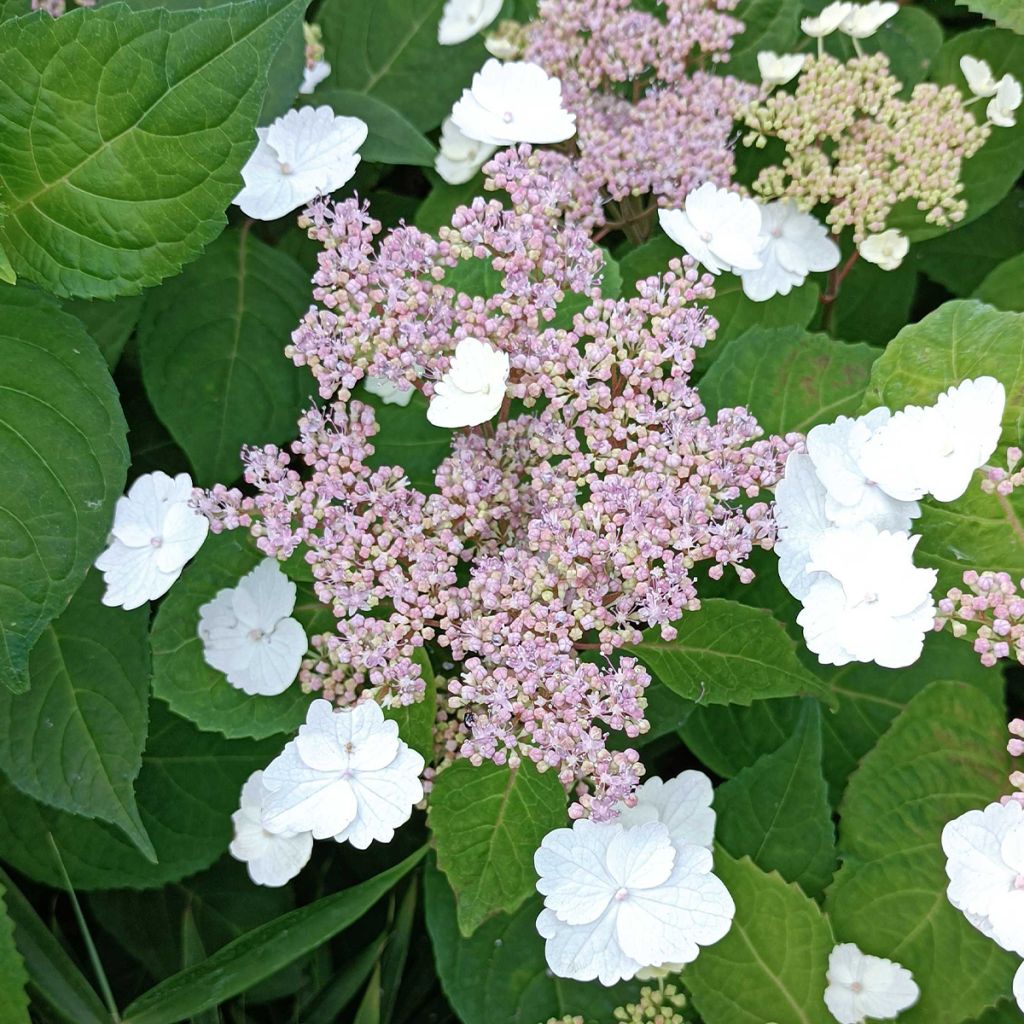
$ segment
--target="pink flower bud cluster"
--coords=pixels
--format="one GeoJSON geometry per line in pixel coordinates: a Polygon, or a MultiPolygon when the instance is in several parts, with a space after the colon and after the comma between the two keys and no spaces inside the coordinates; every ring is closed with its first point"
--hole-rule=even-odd
{"type": "Polygon", "coordinates": [[[973,646],[983,665],[992,668],[1000,659],[1012,658],[1024,665],[1024,597],[1008,573],[987,571],[980,573],[968,571],[963,574],[963,581],[967,589],[953,588],[939,602],[935,628],[940,631],[948,622],[954,635],[959,638],[967,637],[969,630],[974,637],[973,646]]]}
{"type": "Polygon", "coordinates": [[[990,134],[990,128],[978,123],[956,87],[920,83],[906,100],[898,97],[903,85],[890,73],[888,57],[880,53],[842,62],[829,55],[809,56],[792,92],[778,90],[745,108],[740,119],[750,130],[742,142],[762,148],[770,136],[782,140],[787,150],[782,162],[762,169],[752,187],[754,192],[769,200],[791,197],[807,210],[820,203],[830,207],[826,220],[836,234],[849,225],[856,241],[885,230],[891,210],[899,203],[912,202],[929,223],[947,226],[962,219],[966,209],[961,178],[962,162],[978,151],[990,134]]]}
{"type": "MultiPolygon", "coordinates": [[[[1007,750],[1013,759],[1024,756],[1024,720],[1016,718],[1009,722],[1007,727],[1011,737],[1007,744],[1007,750]]],[[[1008,778],[1015,791],[1008,796],[1004,796],[1000,801],[1004,804],[1012,799],[1024,805],[1024,772],[1015,769],[1008,778]]]]}
{"type": "Polygon", "coordinates": [[[1024,453],[1021,448],[1013,446],[1007,449],[1007,465],[1006,469],[999,467],[983,467],[984,478],[981,482],[981,489],[988,494],[993,494],[1003,497],[1009,496],[1014,490],[1024,484],[1024,468],[1021,464],[1024,453]]]}
{"type": "MultiPolygon", "coordinates": [[[[735,169],[730,136],[735,112],[755,96],[754,88],[730,76],[710,75],[705,65],[727,60],[733,37],[743,25],[728,14],[736,0],[664,0],[656,13],[635,8],[631,0],[540,0],[537,18],[528,25],[526,57],[561,79],[565,103],[577,116],[577,171],[589,195],[609,199],[616,205],[607,218],[617,226],[649,230],[655,206],[680,206],[690,190],[707,180],[727,186],[735,169]]],[[[600,205],[591,226],[604,224],[606,213],[600,205]]]]}
{"type": "Polygon", "coordinates": [[[676,621],[699,608],[698,573],[752,575],[744,563],[753,549],[771,547],[776,529],[760,491],[777,483],[799,435],[766,438],[745,408],[726,409],[709,419],[690,380],[695,354],[718,326],[701,304],[714,293],[689,257],[671,262],[667,273],[638,282],[636,297],[615,300],[600,295],[601,252],[578,227],[565,226],[561,156],[520,147],[499,155],[486,170],[512,196],[512,208],[479,199],[459,209],[437,239],[406,226],[382,233],[359,202],[318,203],[304,214],[310,235],[323,243],[313,308],[293,335],[292,358],[312,369],[328,406],[306,412],[288,453],[271,446],[244,451],[249,496],[217,487],[198,501],[215,528],[249,528],[266,554],[284,559],[299,550],[312,571],[316,593],[338,618],[335,632],[312,639],[317,656],[303,667],[303,685],[345,705],[370,692],[383,703],[411,703],[424,692],[416,650],[428,645],[447,689],[447,721],[438,724],[438,758],[516,764],[526,757],[577,791],[574,816],[612,817],[620,800],[630,803],[644,769],[635,750],[609,750],[611,731],[633,739],[646,732],[646,668],[620,651],[654,626],[671,641],[676,621]],[[369,372],[430,393],[460,340],[470,335],[508,354],[511,368],[505,405],[494,422],[454,432],[429,493],[413,488],[401,466],[379,466],[372,441],[378,429],[372,408],[352,395],[369,372]]]}

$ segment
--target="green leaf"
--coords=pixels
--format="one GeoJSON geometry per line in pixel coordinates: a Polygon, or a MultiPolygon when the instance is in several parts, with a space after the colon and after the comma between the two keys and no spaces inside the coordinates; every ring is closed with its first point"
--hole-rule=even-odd
{"type": "Polygon", "coordinates": [[[955,296],[967,296],[979,286],[989,272],[993,270],[1004,260],[1021,252],[1024,247],[1024,190],[1014,190],[990,210],[965,226],[914,246],[911,250],[915,265],[934,281],[940,283],[955,296]]]}
{"type": "Polygon", "coordinates": [[[15,945],[13,923],[6,909],[4,884],[0,883],[0,1018],[7,1024],[29,1024],[28,1001],[25,991],[28,977],[22,957],[15,945]]]}
{"type": "Polygon", "coordinates": [[[939,839],[944,824],[962,813],[995,800],[1006,790],[1005,718],[999,707],[964,683],[933,683],[914,698],[852,776],[841,808],[840,849],[844,863],[827,897],[836,933],[867,952],[899,961],[920,980],[956,978],[956,985],[921,985],[921,1000],[899,1018],[909,1024],[923,1024],[941,1020],[959,1021],[978,1014],[1009,992],[1016,960],[975,929],[946,899],[945,857],[939,839]]]}
{"type": "Polygon", "coordinates": [[[202,10],[135,10],[113,2],[95,10],[73,9],[60,18],[18,18],[0,24],[0,179],[8,212],[0,225],[0,239],[18,272],[61,295],[108,298],[137,291],[176,273],[222,231],[225,210],[239,189],[239,170],[251,153],[271,58],[304,9],[306,0],[247,0],[202,10]]]}
{"type": "Polygon", "coordinates": [[[433,166],[436,150],[433,144],[400,112],[381,99],[359,92],[334,88],[319,88],[315,95],[304,99],[307,105],[329,105],[337,115],[353,116],[362,119],[368,126],[368,138],[360,148],[360,155],[365,160],[397,165],[433,166]]]}
{"type": "Polygon", "coordinates": [[[159,700],[150,705],[150,733],[135,791],[140,817],[157,853],[158,864],[150,864],[114,826],[43,807],[16,791],[5,779],[0,779],[0,857],[27,876],[51,886],[63,887],[53,858],[48,855],[47,833],[52,833],[74,886],[79,891],[109,888],[151,889],[208,867],[226,850],[231,837],[231,815],[237,808],[242,785],[251,772],[264,767],[282,749],[279,737],[257,743],[250,740],[227,740],[217,734],[197,731],[191,724],[171,714],[159,700]]]}
{"type": "Polygon", "coordinates": [[[424,648],[417,648],[412,659],[421,666],[425,687],[423,699],[409,706],[396,705],[385,710],[384,717],[398,722],[400,736],[411,748],[421,754],[428,765],[434,759],[434,728],[437,715],[437,683],[429,657],[424,648]]]}
{"type": "Polygon", "coordinates": [[[419,863],[426,851],[422,849],[367,881],[290,912],[241,936],[199,964],[163,981],[130,1004],[123,1013],[124,1024],[173,1024],[217,1005],[244,991],[324,943],[359,919],[419,863]]]}
{"type": "Polygon", "coordinates": [[[17,695],[0,689],[0,768],[21,791],[46,804],[71,813],[115,823],[150,861],[155,861],[155,850],[140,820],[133,791],[147,734],[150,667],[147,607],[130,611],[102,606],[103,581],[97,572],[92,572],[64,612],[46,628],[29,656],[30,691],[17,695]]]}
{"type": "Polygon", "coordinates": [[[728,888],[737,906],[731,931],[719,942],[702,950],[696,961],[685,969],[685,980],[704,1024],[763,1024],[766,1020],[787,1024],[835,1024],[823,1001],[828,957],[834,943],[829,923],[813,900],[775,873],[765,873],[746,857],[737,861],[718,849],[715,856],[715,872],[728,888]]]}
{"type": "Polygon", "coordinates": [[[897,410],[908,404],[932,405],[940,393],[968,378],[991,375],[1004,384],[1008,396],[1002,424],[1002,444],[1018,444],[1024,428],[1024,315],[998,311],[974,300],[947,302],[918,322],[907,326],[896,336],[873,366],[870,383],[862,409],[866,410],[881,405],[897,410]]]}
{"type": "Polygon", "coordinates": [[[72,299],[64,302],[63,308],[82,322],[87,332],[95,341],[112,372],[116,366],[127,342],[135,330],[142,313],[144,298],[140,295],[123,297],[114,301],[72,299]]]}
{"type": "Polygon", "coordinates": [[[407,406],[403,407],[393,404],[385,404],[376,396],[371,396],[364,391],[357,397],[374,407],[375,417],[380,429],[372,440],[375,452],[366,462],[372,468],[390,465],[403,467],[413,487],[427,494],[434,492],[435,471],[440,462],[450,454],[452,431],[433,426],[426,420],[427,401],[420,392],[415,393],[407,406]]]}
{"type": "Polygon", "coordinates": [[[1024,8],[1018,0],[954,0],[958,5],[963,6],[974,13],[981,15],[995,22],[997,26],[1024,35],[1024,8]]]}
{"type": "Polygon", "coordinates": [[[700,384],[701,399],[710,411],[743,405],[753,413],[766,433],[806,432],[816,424],[834,421],[837,416],[857,414],[867,385],[871,367],[879,352],[867,346],[846,344],[820,334],[808,334],[801,327],[752,328],[730,343],[707,371],[700,384]]]}
{"type": "Polygon", "coordinates": [[[16,284],[17,280],[17,276],[12,266],[9,258],[3,246],[0,246],[0,282],[6,283],[12,285],[16,284]]]}
{"type": "Polygon", "coordinates": [[[974,292],[974,298],[1006,311],[1024,312],[1024,252],[1003,262],[989,273],[974,292]]]}
{"type": "Polygon", "coordinates": [[[847,341],[861,341],[884,345],[908,322],[915,295],[918,274],[911,261],[905,260],[896,270],[887,271],[862,259],[858,259],[842,284],[839,295],[834,304],[832,330],[835,336],[847,341]]]}
{"type": "Polygon", "coordinates": [[[5,485],[0,510],[0,679],[15,692],[27,688],[28,654],[48,622],[59,613],[84,580],[88,567],[102,548],[112,520],[115,500],[123,489],[128,458],[125,423],[114,386],[101,355],[76,319],[61,311],[55,300],[31,288],[0,286],[0,460],[5,468],[5,485]]]}
{"type": "Polygon", "coordinates": [[[536,919],[541,909],[540,897],[532,898],[513,915],[503,914],[484,923],[469,939],[463,936],[458,928],[456,902],[443,874],[428,865],[424,875],[425,915],[442,989],[462,1024],[528,1024],[577,1013],[589,1021],[611,1021],[614,1008],[635,998],[636,984],[609,987],[566,980],[553,975],[546,965],[543,941],[536,930],[536,919]]]}
{"type": "Polygon", "coordinates": [[[488,57],[479,36],[458,45],[439,48],[436,35],[445,0],[328,0],[320,6],[317,17],[323,29],[326,58],[332,66],[331,87],[367,94],[386,103],[405,116],[418,130],[436,128],[488,57]]]}
{"type": "Polygon", "coordinates": [[[48,1012],[68,1024],[111,1024],[110,1015],[94,991],[49,929],[40,919],[31,905],[5,873],[0,869],[0,884],[3,888],[7,912],[14,926],[14,940],[27,972],[30,992],[36,1006],[45,1006],[48,1012]]]}
{"type": "Polygon", "coordinates": [[[260,555],[237,531],[211,536],[161,604],[152,628],[153,693],[170,704],[171,709],[204,730],[220,732],[230,739],[249,737],[258,739],[292,731],[303,722],[311,699],[296,683],[277,696],[250,696],[230,685],[223,673],[210,667],[204,660],[202,643],[197,633],[200,606],[212,600],[219,590],[236,586],[239,580],[262,560],[260,555]]]}
{"type": "Polygon", "coordinates": [[[749,856],[763,871],[777,871],[786,881],[798,883],[809,896],[818,896],[831,879],[835,866],[835,836],[826,782],[822,770],[821,710],[816,702],[806,700],[792,736],[774,752],[764,756],[716,790],[717,840],[734,858],[749,856]]]}
{"type": "Polygon", "coordinates": [[[534,892],[536,876],[533,866],[533,856],[547,832],[566,824],[565,793],[555,771],[540,772],[528,761],[515,770],[488,762],[478,766],[460,759],[438,774],[431,793],[428,818],[437,853],[438,866],[445,872],[457,897],[459,928],[468,937],[488,918],[499,912],[514,912],[534,892]]]}
{"type": "Polygon", "coordinates": [[[710,704],[749,704],[754,700],[793,695],[810,695],[828,699],[824,685],[800,664],[796,656],[796,644],[767,610],[754,608],[724,599],[703,600],[700,611],[687,613],[677,625],[678,637],[671,641],[662,640],[658,627],[646,631],[642,643],[623,650],[640,658],[659,681],[687,699],[710,704]]]}
{"type": "Polygon", "coordinates": [[[244,229],[225,233],[185,272],[148,296],[139,331],[139,350],[146,391],[159,417],[189,457],[199,486],[236,479],[242,471],[240,452],[243,444],[278,443],[294,435],[296,421],[313,386],[307,372],[293,365],[284,355],[284,347],[309,304],[309,277],[291,257],[266,245],[244,229]]]}
{"type": "Polygon", "coordinates": [[[728,72],[733,75],[760,84],[761,78],[757,65],[757,53],[766,49],[781,53],[790,52],[800,37],[799,23],[802,11],[802,0],[741,0],[731,15],[743,23],[743,31],[735,37],[733,45],[729,52],[728,72]]]}

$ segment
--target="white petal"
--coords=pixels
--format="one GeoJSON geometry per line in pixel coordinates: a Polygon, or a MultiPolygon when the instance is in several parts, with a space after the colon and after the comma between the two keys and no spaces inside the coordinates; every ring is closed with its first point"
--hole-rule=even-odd
{"type": "Polygon", "coordinates": [[[669,237],[679,245],[691,256],[700,263],[713,275],[717,275],[725,268],[716,259],[691,222],[685,211],[680,209],[672,210],[658,209],[659,224],[669,237]]]}
{"type": "Polygon", "coordinates": [[[667,827],[674,845],[690,844],[712,849],[716,814],[712,808],[713,790],[710,779],[701,771],[687,770],[666,782],[657,777],[647,778],[637,791],[637,806],[621,810],[619,820],[627,829],[650,820],[658,820],[667,827]]]}
{"type": "Polygon", "coordinates": [[[227,682],[250,695],[273,696],[284,692],[297,676],[308,645],[306,636],[300,624],[294,619],[288,618],[280,621],[268,636],[251,644],[246,664],[226,671],[227,682]]]}
{"type": "Polygon", "coordinates": [[[295,583],[286,576],[276,559],[266,558],[242,578],[234,589],[233,606],[238,620],[248,628],[270,632],[280,620],[291,615],[295,606],[297,590],[295,583]]]}
{"type": "Polygon", "coordinates": [[[102,571],[106,587],[102,600],[104,605],[131,610],[163,595],[180,576],[181,568],[173,572],[162,572],[156,564],[155,549],[148,547],[140,548],[128,547],[116,539],[96,558],[95,566],[102,571]]]}
{"type": "Polygon", "coordinates": [[[538,933],[545,939],[545,957],[552,972],[560,977],[583,981],[599,980],[602,985],[610,986],[633,977],[643,965],[625,955],[616,939],[616,906],[611,906],[595,922],[579,925],[570,925],[560,921],[551,910],[543,910],[537,920],[538,933]]]}
{"type": "Polygon", "coordinates": [[[327,61],[317,61],[310,67],[305,67],[303,73],[303,80],[299,88],[299,94],[306,95],[312,94],[315,90],[316,86],[326,79],[331,73],[331,66],[327,61]]]}
{"type": "Polygon", "coordinates": [[[503,0],[446,0],[438,30],[438,42],[443,45],[456,45],[469,39],[492,23],[501,11],[503,0]]]}
{"type": "Polygon", "coordinates": [[[593,923],[603,914],[618,886],[606,863],[607,848],[613,837],[622,830],[597,824],[587,819],[580,819],[570,828],[557,829],[547,834],[534,856],[534,865],[538,875],[537,889],[545,897],[545,905],[562,921],[571,925],[593,923]]]}
{"type": "Polygon", "coordinates": [[[1012,989],[1013,994],[1019,1008],[1024,1013],[1024,961],[1015,972],[1012,989]]]}
{"type": "Polygon", "coordinates": [[[960,57],[959,65],[971,92],[977,97],[991,97],[998,91],[998,83],[992,74],[990,65],[986,61],[967,55],[960,57]]]}
{"type": "Polygon", "coordinates": [[[260,823],[263,797],[262,772],[257,771],[252,774],[243,787],[240,808],[231,816],[236,831],[228,850],[233,857],[246,863],[250,878],[257,884],[275,887],[283,885],[298,874],[308,861],[312,850],[313,839],[311,834],[305,833],[293,836],[279,836],[266,832],[260,823]]]}

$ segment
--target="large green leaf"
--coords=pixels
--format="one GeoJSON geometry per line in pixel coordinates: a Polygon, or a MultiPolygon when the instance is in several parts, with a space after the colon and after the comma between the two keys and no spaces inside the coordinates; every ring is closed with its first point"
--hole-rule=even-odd
{"type": "Polygon", "coordinates": [[[203,10],[134,10],[115,3],[92,10],[76,9],[57,19],[41,16],[16,19],[0,24],[0,176],[7,213],[0,225],[0,239],[17,272],[62,295],[106,298],[135,292],[177,272],[223,229],[225,209],[239,189],[239,170],[254,148],[254,130],[266,87],[268,67],[283,38],[301,16],[306,0],[246,0],[203,10]]]}
{"type": "Polygon", "coordinates": [[[909,321],[918,275],[912,261],[906,260],[895,270],[887,271],[860,258],[845,278],[833,308],[831,332],[846,341],[862,341],[877,344],[885,344],[909,321]]]}
{"type": "Polygon", "coordinates": [[[837,416],[856,414],[866,389],[872,364],[879,354],[877,350],[861,344],[845,344],[821,334],[809,334],[800,327],[751,328],[728,345],[700,381],[700,393],[703,403],[712,411],[742,405],[750,410],[767,433],[806,432],[816,424],[834,421],[837,416]]]}
{"type": "MultiPolygon", "coordinates": [[[[306,99],[308,105],[328,104],[338,115],[358,117],[368,125],[368,137],[360,149],[360,156],[366,160],[398,165],[433,166],[437,149],[403,114],[379,98],[355,91],[325,87],[306,99]]],[[[375,208],[374,216],[380,220],[380,213],[375,208]]]]}
{"type": "Polygon", "coordinates": [[[250,737],[258,739],[295,730],[304,720],[311,698],[296,683],[277,696],[250,696],[230,685],[224,674],[205,663],[202,643],[197,632],[200,606],[212,600],[219,590],[236,586],[240,579],[260,562],[261,557],[240,533],[230,532],[212,536],[163,602],[152,627],[153,691],[178,714],[194,722],[200,729],[219,732],[230,738],[250,737]]]}
{"type": "Polygon", "coordinates": [[[438,47],[437,30],[445,0],[325,0],[318,10],[318,20],[323,28],[326,59],[332,64],[331,87],[368,94],[389,104],[421,131],[437,127],[488,56],[478,36],[456,46],[438,47]]]}
{"type": "Polygon", "coordinates": [[[58,614],[81,583],[91,562],[100,553],[112,520],[114,502],[123,489],[127,464],[126,426],[108,370],[99,351],[75,318],[61,311],[54,300],[30,288],[0,285],[0,462],[5,468],[5,485],[0,510],[0,678],[9,687],[18,691],[28,686],[27,667],[29,652],[48,622],[58,614]]]}
{"type": "Polygon", "coordinates": [[[807,699],[791,737],[775,751],[764,756],[716,790],[715,798],[717,817],[716,838],[733,857],[749,856],[763,871],[778,871],[786,881],[798,883],[810,896],[818,896],[831,879],[835,864],[835,838],[826,782],[822,769],[821,709],[817,703],[807,699]]]}
{"type": "Polygon", "coordinates": [[[835,1024],[823,1001],[827,961],[834,942],[828,922],[813,900],[775,873],[765,873],[747,858],[735,860],[720,850],[715,855],[715,870],[729,889],[737,908],[731,931],[720,941],[702,950],[696,961],[685,969],[684,979],[705,1024],[764,1024],[765,1020],[788,1024],[835,1024]]]}
{"type": "Polygon", "coordinates": [[[64,310],[80,320],[103,354],[111,371],[115,368],[128,341],[134,331],[141,316],[144,300],[142,295],[123,297],[113,301],[72,299],[64,301],[64,310]]]}
{"type": "Polygon", "coordinates": [[[436,848],[438,865],[445,873],[457,897],[459,928],[464,935],[471,935],[486,919],[500,912],[514,912],[534,891],[536,879],[532,858],[546,833],[566,824],[565,793],[555,771],[538,772],[534,764],[526,762],[514,770],[487,762],[477,767],[461,759],[438,774],[431,793],[428,819],[436,848]]]}
{"type": "Polygon", "coordinates": [[[536,919],[541,909],[540,897],[532,898],[513,915],[504,914],[486,922],[470,937],[462,936],[458,924],[455,898],[442,874],[428,865],[424,878],[425,920],[433,946],[436,969],[444,992],[462,1024],[532,1024],[565,1015],[582,1015],[586,1021],[611,1021],[613,1009],[635,997],[636,984],[621,984],[612,988],[566,980],[552,974],[545,961],[544,944],[536,929],[536,919]]]}
{"type": "Polygon", "coordinates": [[[685,698],[707,704],[750,704],[753,700],[796,695],[810,695],[828,699],[824,684],[801,665],[796,655],[796,644],[767,610],[754,608],[724,599],[703,600],[700,611],[687,613],[678,624],[678,636],[672,641],[661,640],[659,628],[648,630],[640,644],[624,649],[640,658],[658,680],[685,698]]]}
{"type": "Polygon", "coordinates": [[[1024,6],[1017,0],[955,0],[955,2],[973,12],[994,21],[999,27],[1011,30],[1020,34],[1024,34],[1024,6]]]}
{"type": "Polygon", "coordinates": [[[974,292],[973,297],[1002,310],[1020,312],[1024,312],[1024,253],[1020,253],[1000,264],[989,273],[974,292]]]}
{"type": "Polygon", "coordinates": [[[139,331],[140,356],[146,391],[159,417],[189,457],[199,486],[233,480],[241,474],[240,450],[244,444],[279,443],[294,435],[297,419],[310,394],[310,377],[284,356],[284,348],[309,303],[309,277],[291,257],[266,245],[245,229],[225,233],[184,273],[148,295],[139,331]]]}
{"type": "Polygon", "coordinates": [[[969,810],[996,800],[1006,788],[1005,720],[999,708],[976,690],[963,684],[938,682],[926,688],[906,708],[852,776],[841,808],[840,849],[844,863],[827,897],[835,932],[845,941],[856,942],[866,952],[898,960],[921,981],[920,1001],[899,1018],[909,1024],[923,1024],[941,1020],[959,1021],[978,1014],[1009,992],[1015,959],[975,929],[946,899],[945,857],[939,839],[944,823],[969,810]],[[956,985],[928,984],[929,979],[956,978],[956,985]]]}
{"type": "Polygon", "coordinates": [[[114,826],[43,807],[16,791],[5,779],[0,779],[0,856],[23,874],[46,884],[62,887],[61,879],[48,845],[47,833],[52,833],[75,889],[153,888],[209,867],[227,848],[232,832],[230,816],[237,808],[242,785],[251,772],[264,767],[281,750],[281,739],[229,741],[214,733],[198,732],[190,723],[171,714],[159,700],[150,705],[150,733],[135,791],[140,817],[157,853],[158,864],[150,864],[114,826]]]}
{"type": "Polygon", "coordinates": [[[29,1024],[28,1001],[25,990],[28,977],[22,957],[15,945],[13,924],[6,908],[4,886],[0,882],[0,1019],[7,1024],[29,1024]]]}
{"type": "Polygon", "coordinates": [[[0,869],[0,884],[3,888],[7,912],[14,926],[14,940],[27,972],[30,991],[36,1007],[45,1006],[48,1013],[47,1017],[72,1024],[111,1024],[111,1018],[96,994],[49,928],[40,919],[29,902],[4,872],[0,869]]]}
{"type": "Polygon", "coordinates": [[[200,963],[160,983],[137,999],[123,1011],[125,1024],[174,1024],[211,1008],[238,994],[319,946],[358,920],[420,862],[425,851],[419,850],[399,863],[367,881],[292,911],[239,937],[200,963]]]}
{"type": "Polygon", "coordinates": [[[62,614],[47,627],[31,653],[29,663],[31,690],[18,696],[0,689],[0,768],[19,789],[43,803],[76,814],[111,822],[121,828],[144,855],[155,861],[154,849],[140,820],[133,791],[147,734],[150,669],[147,607],[129,612],[101,605],[102,579],[93,571],[62,614]]]}

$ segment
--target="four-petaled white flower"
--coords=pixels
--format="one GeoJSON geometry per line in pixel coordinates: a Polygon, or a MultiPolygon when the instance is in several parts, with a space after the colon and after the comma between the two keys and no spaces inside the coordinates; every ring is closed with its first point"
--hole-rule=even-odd
{"type": "Polygon", "coordinates": [[[381,398],[383,404],[392,404],[404,407],[408,405],[411,400],[415,389],[410,385],[403,388],[394,383],[387,378],[372,375],[368,375],[363,382],[366,391],[381,398]]]}
{"type": "Polygon", "coordinates": [[[466,41],[491,24],[501,11],[503,0],[446,0],[438,28],[438,42],[443,45],[454,45],[466,41]]]}
{"type": "Polygon", "coordinates": [[[898,268],[909,251],[909,239],[896,229],[890,229],[880,233],[867,236],[857,246],[860,256],[869,262],[874,264],[886,271],[891,271],[898,268]]]}
{"type": "Polygon", "coordinates": [[[925,634],[933,627],[935,607],[931,595],[937,576],[936,570],[914,567],[912,554],[920,538],[879,530],[867,522],[857,526],[827,530],[810,543],[810,561],[805,569],[809,574],[820,573],[809,585],[797,621],[803,628],[806,643],[822,664],[843,665],[852,661],[873,662],[888,668],[902,668],[914,663],[920,657],[925,634]]]}
{"type": "Polygon", "coordinates": [[[557,77],[549,76],[539,65],[529,62],[502,63],[492,57],[473,77],[472,84],[455,104],[450,116],[453,123],[464,135],[481,142],[497,146],[525,143],[549,144],[567,140],[576,133],[575,116],[563,107],[561,82],[557,77]]]}
{"type": "Polygon", "coordinates": [[[384,719],[382,709],[369,699],[352,708],[336,711],[329,701],[313,700],[298,735],[264,771],[263,828],[276,835],[294,835],[310,831],[315,839],[333,838],[338,842],[348,841],[358,849],[366,849],[373,841],[390,842],[396,829],[410,818],[413,806],[424,797],[420,778],[425,760],[400,739],[396,722],[384,719]]]}
{"type": "Polygon", "coordinates": [[[331,74],[331,65],[322,59],[304,67],[303,80],[299,88],[299,93],[305,95],[312,94],[317,86],[331,74]]]}
{"type": "Polygon", "coordinates": [[[283,692],[296,677],[308,645],[302,626],[291,615],[296,601],[296,585],[284,575],[276,559],[265,559],[234,587],[220,590],[212,601],[200,606],[198,631],[207,664],[225,674],[229,683],[247,694],[269,696],[283,692]]]}
{"type": "Polygon", "coordinates": [[[687,194],[683,209],[659,210],[659,222],[670,238],[682,247],[711,273],[717,275],[723,270],[738,271],[758,270],[763,264],[758,252],[765,243],[761,236],[762,220],[761,206],[752,200],[708,182],[687,194]]]}
{"type": "Polygon", "coordinates": [[[878,485],[895,498],[913,501],[929,493],[940,501],[948,502],[959,498],[968,488],[974,471],[990,458],[998,444],[1005,401],[1005,388],[996,379],[987,376],[968,380],[940,395],[934,405],[927,407],[909,406],[896,413],[867,440],[858,454],[859,465],[878,485]]]}
{"type": "Polygon", "coordinates": [[[863,953],[854,943],[843,943],[834,947],[830,954],[824,1000],[829,1011],[840,1024],[862,1024],[866,1019],[891,1020],[916,1003],[920,995],[920,990],[909,970],[890,960],[863,953]]]}
{"type": "Polygon", "coordinates": [[[107,586],[101,602],[106,605],[133,609],[164,594],[179,577],[184,566],[197,552],[205,540],[209,527],[208,520],[189,505],[193,488],[190,476],[184,472],[172,478],[161,471],[137,477],[125,496],[118,499],[108,546],[95,560],[95,566],[102,571],[107,586]]]}
{"type": "Polygon", "coordinates": [[[428,421],[438,427],[454,428],[477,425],[492,419],[499,411],[504,400],[510,367],[508,355],[477,339],[463,338],[457,345],[448,370],[440,381],[435,383],[427,414],[428,421]]]}
{"type": "Polygon", "coordinates": [[[606,986],[633,977],[644,967],[691,963],[698,955],[700,946],[718,942],[730,929],[736,906],[724,885],[712,872],[712,854],[707,848],[690,844],[674,845],[667,826],[655,820],[627,828],[620,823],[598,823],[585,819],[546,835],[534,858],[545,906],[537,921],[549,966],[556,975],[583,981],[597,979],[606,986]]]}
{"type": "Polygon", "coordinates": [[[976,97],[985,98],[994,96],[999,86],[999,80],[995,79],[992,73],[990,65],[984,60],[967,55],[960,57],[959,65],[970,90],[976,97]]]}
{"type": "Polygon", "coordinates": [[[949,901],[966,916],[969,922],[1005,949],[1024,957],[1024,809],[1019,802],[1011,799],[1003,803],[991,803],[982,810],[971,810],[944,825],[941,840],[947,859],[946,873],[950,881],[946,891],[949,901]]]}
{"type": "Polygon", "coordinates": [[[712,808],[713,790],[711,780],[702,771],[686,770],[671,780],[663,781],[658,777],[649,777],[636,791],[637,805],[621,809],[618,821],[627,828],[658,820],[668,828],[671,840],[677,847],[688,844],[712,849],[716,817],[712,808]]]}
{"type": "Polygon", "coordinates": [[[241,171],[244,186],[233,201],[249,216],[261,220],[276,220],[319,196],[333,192],[351,179],[360,160],[357,151],[367,137],[367,125],[357,118],[337,116],[328,105],[290,110],[267,127],[257,129],[258,145],[241,171]]]}
{"type": "Polygon", "coordinates": [[[760,51],[757,56],[758,69],[764,85],[771,87],[787,84],[799,74],[807,60],[807,54],[784,54],[780,55],[773,51],[760,51]]]}
{"type": "Polygon", "coordinates": [[[871,36],[886,22],[896,15],[899,11],[899,4],[890,0],[883,2],[879,0],[871,0],[871,2],[855,5],[849,14],[844,18],[839,27],[840,31],[855,39],[863,39],[871,36]]]}
{"type": "Polygon", "coordinates": [[[496,146],[480,142],[465,135],[448,116],[443,122],[438,154],[435,160],[435,169],[448,184],[459,184],[469,181],[496,150],[496,146]]]}
{"type": "Polygon", "coordinates": [[[264,772],[256,771],[250,775],[241,792],[240,807],[232,816],[235,836],[229,846],[230,855],[246,864],[249,876],[255,884],[273,887],[282,886],[298,874],[310,858],[313,842],[312,834],[307,832],[290,835],[276,835],[264,830],[261,819],[265,791],[262,780],[264,772]]]}
{"type": "Polygon", "coordinates": [[[800,23],[801,29],[805,34],[814,38],[821,39],[837,30],[854,9],[854,4],[849,2],[835,2],[825,6],[817,16],[803,18],[800,23]]]}
{"type": "Polygon", "coordinates": [[[825,227],[810,214],[801,211],[794,201],[785,199],[761,205],[762,222],[760,236],[762,243],[758,255],[762,263],[760,268],[740,271],[744,293],[754,301],[765,301],[776,295],[787,295],[793,287],[801,285],[810,272],[831,270],[839,264],[840,250],[825,227]]]}
{"type": "Polygon", "coordinates": [[[1021,83],[1011,75],[1007,74],[1000,79],[996,92],[989,102],[986,108],[986,115],[989,122],[1000,127],[1013,127],[1016,123],[1015,111],[1020,107],[1022,100],[1022,90],[1021,83]]]}

